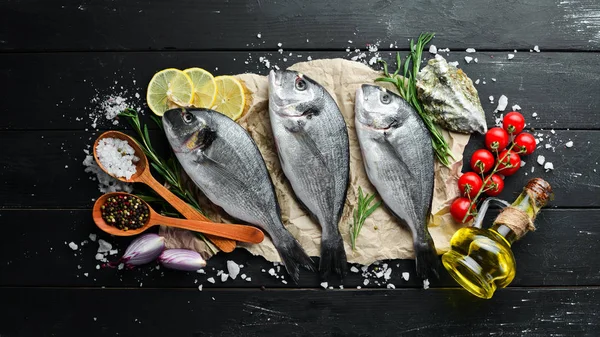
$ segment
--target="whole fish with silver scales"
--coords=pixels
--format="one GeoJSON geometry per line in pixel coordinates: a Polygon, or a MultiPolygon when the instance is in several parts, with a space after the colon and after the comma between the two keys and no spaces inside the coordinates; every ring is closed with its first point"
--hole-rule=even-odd
{"type": "Polygon", "coordinates": [[[436,276],[439,263],[434,244],[427,228],[427,220],[433,196],[434,176],[434,156],[429,133],[420,117],[410,104],[399,96],[380,87],[366,84],[357,90],[355,104],[355,126],[367,176],[378,192],[389,211],[412,232],[417,275],[425,280],[431,274],[436,276]]]}
{"type": "Polygon", "coordinates": [[[279,206],[267,168],[257,146],[246,130],[228,117],[216,111],[205,109],[187,109],[181,108],[166,111],[162,119],[166,136],[177,158],[190,178],[211,201],[232,216],[261,228],[268,233],[275,246],[290,277],[297,283],[299,278],[299,265],[314,271],[313,262],[293,236],[287,231],[282,223],[279,206]]]}
{"type": "Polygon", "coordinates": [[[294,71],[278,71],[269,72],[269,114],[276,146],[283,172],[289,181],[297,198],[304,207],[320,225],[322,229],[320,267],[322,277],[333,271],[342,277],[347,271],[347,260],[341,235],[338,226],[344,207],[349,179],[349,143],[346,124],[337,104],[329,93],[320,85],[308,77],[294,71]]]}

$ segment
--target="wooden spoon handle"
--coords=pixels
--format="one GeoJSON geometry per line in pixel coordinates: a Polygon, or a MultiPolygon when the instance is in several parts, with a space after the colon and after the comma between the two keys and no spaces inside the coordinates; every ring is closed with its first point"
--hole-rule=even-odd
{"type": "Polygon", "coordinates": [[[243,242],[254,243],[259,243],[263,241],[264,235],[262,231],[255,227],[244,225],[217,223],[206,221],[172,218],[159,215],[152,218],[152,222],[163,225],[180,228],[203,233],[210,234],[243,242]]]}
{"type": "MultiPolygon", "coordinates": [[[[138,177],[138,181],[144,183],[150,187],[174,207],[179,212],[186,218],[192,220],[211,221],[198,211],[186,203],[153,178],[151,174],[147,171],[138,177]]],[[[236,247],[236,242],[232,240],[212,235],[207,235],[207,237],[216,247],[225,252],[232,252],[236,247]]]]}

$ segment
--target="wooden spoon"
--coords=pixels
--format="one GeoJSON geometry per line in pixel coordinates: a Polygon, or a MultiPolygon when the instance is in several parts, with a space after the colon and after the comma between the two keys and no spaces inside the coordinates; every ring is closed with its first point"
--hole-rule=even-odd
{"type": "Polygon", "coordinates": [[[130,236],[139,234],[153,226],[158,225],[163,225],[185,229],[214,235],[239,241],[253,243],[259,243],[263,241],[264,235],[260,229],[251,226],[243,225],[216,223],[208,221],[188,220],[163,216],[154,211],[145,201],[131,194],[119,192],[104,194],[95,202],[93,210],[93,218],[97,226],[104,231],[110,234],[120,236],[130,236]],[[104,205],[108,198],[121,195],[126,196],[132,196],[138,199],[148,207],[149,211],[149,218],[143,226],[137,229],[123,230],[110,225],[102,218],[101,209],[102,205],[104,205]]]}
{"type": "MultiPolygon", "coordinates": [[[[93,147],[93,154],[98,166],[108,174],[121,181],[130,183],[135,182],[146,184],[156,192],[168,202],[179,212],[186,218],[192,220],[210,221],[210,220],[171,192],[154,178],[151,174],[146,155],[134,139],[124,133],[116,131],[107,131],[98,137],[93,147]],[[135,150],[135,155],[140,159],[136,164],[137,172],[128,179],[110,174],[98,159],[96,148],[99,142],[102,138],[115,138],[127,141],[130,146],[135,150]]],[[[230,252],[234,250],[236,246],[235,241],[207,234],[207,238],[221,250],[225,252],[230,252]]]]}

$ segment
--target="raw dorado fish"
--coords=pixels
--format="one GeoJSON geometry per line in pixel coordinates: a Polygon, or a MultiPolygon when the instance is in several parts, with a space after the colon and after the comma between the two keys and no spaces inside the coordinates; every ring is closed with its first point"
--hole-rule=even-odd
{"type": "Polygon", "coordinates": [[[332,271],[342,276],[346,273],[347,261],[342,238],[338,226],[345,202],[349,176],[349,142],[345,121],[335,101],[323,87],[308,77],[293,71],[272,71],[269,75],[269,110],[271,124],[279,157],[283,171],[288,179],[297,198],[322,228],[320,270],[323,276],[332,271]]]}
{"type": "Polygon", "coordinates": [[[425,280],[430,273],[437,275],[438,260],[435,247],[427,228],[427,220],[433,195],[434,173],[434,156],[429,133],[416,111],[401,97],[380,87],[369,85],[363,85],[357,90],[355,105],[355,125],[367,175],[387,207],[401,223],[412,231],[416,262],[417,274],[425,280]]]}
{"type": "Polygon", "coordinates": [[[163,124],[167,138],[184,170],[205,195],[215,204],[221,207],[232,216],[261,228],[269,234],[291,278],[297,283],[299,276],[299,265],[314,271],[313,263],[293,236],[285,228],[282,222],[274,188],[263,159],[254,141],[242,127],[226,116],[215,111],[204,109],[182,109],[168,110],[163,117],[163,124]]]}

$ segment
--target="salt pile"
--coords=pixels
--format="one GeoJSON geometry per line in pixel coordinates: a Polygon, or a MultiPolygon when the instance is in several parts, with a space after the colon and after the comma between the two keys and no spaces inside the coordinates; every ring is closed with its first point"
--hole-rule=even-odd
{"type": "Polygon", "coordinates": [[[136,173],[136,167],[134,163],[138,162],[139,158],[135,156],[135,150],[129,145],[127,141],[114,138],[102,138],[99,142],[96,148],[96,152],[101,165],[106,169],[109,174],[119,177],[123,177],[127,179],[130,179],[132,175],[136,173]]]}

